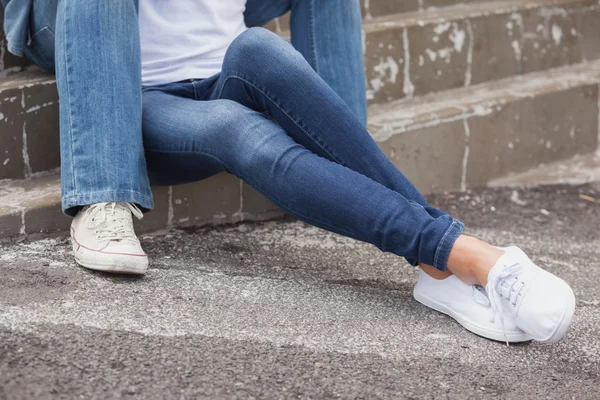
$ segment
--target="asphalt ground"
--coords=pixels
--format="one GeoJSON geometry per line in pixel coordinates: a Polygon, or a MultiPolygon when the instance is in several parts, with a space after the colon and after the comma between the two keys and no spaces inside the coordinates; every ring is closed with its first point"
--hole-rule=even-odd
{"type": "Polygon", "coordinates": [[[487,189],[428,197],[431,202],[466,222],[469,233],[498,245],[519,244],[537,263],[571,283],[578,301],[573,324],[565,339],[554,346],[534,342],[508,346],[472,335],[452,320],[417,303],[411,293],[418,272],[396,256],[382,253],[372,246],[320,230],[290,219],[210,228],[172,230],[142,237],[143,245],[151,257],[151,269],[144,278],[113,276],[90,272],[75,266],[66,237],[0,243],[0,399],[109,398],[232,398],[358,398],[469,399],[476,398],[539,399],[600,399],[600,187],[590,185],[487,189]]]}

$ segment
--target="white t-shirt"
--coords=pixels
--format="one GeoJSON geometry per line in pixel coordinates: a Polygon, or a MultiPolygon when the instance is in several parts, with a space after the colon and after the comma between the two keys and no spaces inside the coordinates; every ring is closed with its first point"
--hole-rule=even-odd
{"type": "Polygon", "coordinates": [[[225,52],[232,41],[241,33],[246,30],[243,13],[245,9],[245,0],[139,0],[139,17],[141,41],[142,69],[142,85],[154,85],[174,82],[189,79],[200,79],[209,77],[220,72],[225,52]]]}

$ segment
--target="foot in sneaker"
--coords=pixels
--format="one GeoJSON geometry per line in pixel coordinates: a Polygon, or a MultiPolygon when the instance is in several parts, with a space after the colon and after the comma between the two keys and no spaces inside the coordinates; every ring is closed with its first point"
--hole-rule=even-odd
{"type": "Polygon", "coordinates": [[[99,203],[84,207],[73,220],[71,226],[71,239],[75,258],[77,263],[86,268],[99,271],[116,273],[143,274],[147,271],[148,259],[141,247],[140,243],[134,232],[132,214],[141,220],[143,214],[134,204],[120,202],[114,203],[99,203]]]}
{"type": "Polygon", "coordinates": [[[443,313],[453,318],[467,330],[485,338],[498,341],[515,342],[523,342],[531,340],[531,337],[509,321],[505,321],[503,327],[500,316],[496,316],[485,291],[481,286],[465,284],[453,275],[447,278],[440,280],[433,278],[421,270],[413,292],[415,300],[435,310],[443,313]]]}
{"type": "Polygon", "coordinates": [[[499,313],[502,320],[514,324],[538,341],[545,342],[557,342],[564,336],[571,322],[575,307],[575,297],[573,291],[566,282],[534,264],[523,251],[516,247],[508,247],[492,269],[489,273],[486,289],[493,308],[499,313]]]}

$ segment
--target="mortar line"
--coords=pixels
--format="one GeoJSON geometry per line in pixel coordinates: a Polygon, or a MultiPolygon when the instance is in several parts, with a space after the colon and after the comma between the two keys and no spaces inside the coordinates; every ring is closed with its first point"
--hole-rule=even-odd
{"type": "Polygon", "coordinates": [[[240,192],[240,207],[238,212],[240,216],[240,221],[244,221],[244,217],[243,208],[244,204],[243,193],[243,183],[244,183],[242,179],[239,180],[240,192]]]}
{"type": "Polygon", "coordinates": [[[30,164],[30,160],[28,152],[27,135],[26,127],[27,123],[25,120],[23,124],[22,135],[22,154],[24,165],[24,175],[25,179],[31,179],[32,175],[32,170],[30,164]]]}
{"type": "Polygon", "coordinates": [[[371,132],[372,136],[375,141],[382,142],[387,140],[396,135],[403,134],[407,132],[415,131],[420,129],[438,126],[444,123],[459,121],[478,116],[484,116],[492,114],[494,112],[491,108],[483,111],[465,112],[456,116],[444,118],[439,118],[421,123],[399,127],[393,130],[387,129],[378,129],[371,132]]]}
{"type": "Polygon", "coordinates": [[[596,154],[599,158],[600,156],[600,85],[597,85],[597,145],[596,154]]]}
{"type": "Polygon", "coordinates": [[[366,19],[372,19],[372,16],[370,12],[370,0],[364,0],[365,20],[366,19]]]}
{"type": "Polygon", "coordinates": [[[408,37],[408,29],[405,27],[403,30],[403,36],[404,58],[404,75],[403,92],[407,97],[412,98],[414,93],[415,88],[411,81],[410,76],[410,49],[408,37]]]}
{"type": "Polygon", "coordinates": [[[20,232],[18,232],[22,235],[26,235],[26,231],[25,214],[25,209],[23,206],[21,209],[21,223],[20,232]]]}
{"type": "Polygon", "coordinates": [[[471,22],[468,18],[466,21],[467,33],[469,37],[469,45],[467,51],[467,66],[465,74],[465,85],[466,87],[471,85],[472,77],[472,64],[474,44],[474,34],[472,28],[471,22]]]}
{"type": "Polygon", "coordinates": [[[167,227],[170,228],[173,224],[174,215],[173,198],[173,186],[169,186],[168,193],[168,206],[167,223],[167,227]]]}
{"type": "Polygon", "coordinates": [[[0,41],[0,78],[5,77],[6,73],[4,70],[5,65],[4,61],[5,53],[5,49],[6,41],[4,37],[0,41]]]}
{"type": "Polygon", "coordinates": [[[465,149],[463,157],[462,165],[461,184],[461,191],[466,191],[467,167],[470,150],[469,144],[470,134],[470,128],[467,119],[463,119],[463,124],[465,135],[465,149]]]}
{"type": "Polygon", "coordinates": [[[283,33],[282,32],[281,26],[279,18],[275,18],[274,21],[276,28],[276,32],[279,34],[283,33]]]}

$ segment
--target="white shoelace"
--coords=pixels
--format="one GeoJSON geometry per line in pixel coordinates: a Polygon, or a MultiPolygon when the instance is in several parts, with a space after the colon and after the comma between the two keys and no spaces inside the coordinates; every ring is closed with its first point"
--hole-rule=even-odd
{"type": "Polygon", "coordinates": [[[120,202],[119,203],[113,202],[111,203],[105,202],[95,204],[89,207],[85,212],[84,218],[86,227],[90,229],[94,229],[94,234],[101,240],[127,241],[133,244],[139,243],[137,237],[134,231],[131,215],[133,214],[136,218],[141,219],[143,215],[139,208],[133,204],[120,202]]]}
{"type": "Polygon", "coordinates": [[[493,312],[492,322],[497,314],[500,316],[500,320],[507,346],[509,346],[509,342],[506,333],[504,322],[504,312],[513,313],[509,310],[505,310],[502,304],[502,299],[506,298],[513,307],[515,307],[518,299],[525,285],[518,278],[517,273],[521,271],[521,266],[518,262],[509,266],[505,266],[500,273],[492,277],[487,286],[487,292],[493,312]],[[505,297],[502,292],[502,285],[506,282],[510,282],[506,288],[507,294],[505,297]]]}

